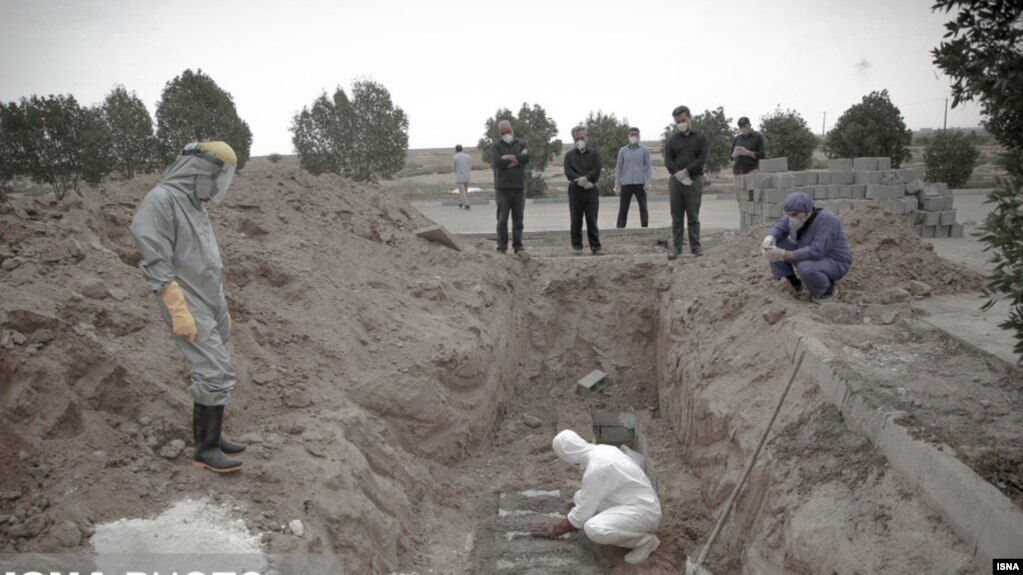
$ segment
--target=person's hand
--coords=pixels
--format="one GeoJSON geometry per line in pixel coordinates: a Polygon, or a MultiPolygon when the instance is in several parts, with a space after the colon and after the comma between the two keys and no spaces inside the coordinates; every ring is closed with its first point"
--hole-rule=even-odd
{"type": "Polygon", "coordinates": [[[651,187],[649,183],[645,183],[643,187],[643,191],[645,192],[649,192],[650,188],[651,187]]]}
{"type": "Polygon", "coordinates": [[[566,518],[555,524],[545,523],[539,523],[531,525],[531,532],[533,536],[542,537],[556,538],[569,532],[577,530],[566,518]]]}
{"type": "Polygon", "coordinates": [[[581,187],[585,189],[587,189],[587,187],[589,183],[589,181],[586,176],[582,176],[576,179],[576,184],[581,187]]]}
{"type": "Polygon", "coordinates": [[[767,250],[776,246],[776,238],[772,235],[768,235],[763,239],[762,244],[762,249],[767,250]]]}
{"type": "Polygon", "coordinates": [[[514,154],[506,154],[502,156],[501,155],[501,159],[507,161],[511,161],[516,159],[514,154]]]}
{"type": "Polygon", "coordinates": [[[787,252],[780,248],[776,247],[772,247],[764,251],[765,255],[769,262],[775,263],[776,262],[780,262],[784,260],[787,252]]]}
{"type": "Polygon", "coordinates": [[[614,187],[614,191],[615,195],[620,195],[621,193],[621,186],[617,185],[615,186],[614,187]]]}
{"type": "Polygon", "coordinates": [[[528,155],[529,153],[528,149],[527,148],[523,148],[520,153],[522,155],[528,155]]]}
{"type": "Polygon", "coordinates": [[[584,189],[589,190],[593,188],[594,188],[594,184],[592,183],[587,182],[587,184],[584,188],[584,189]]]}
{"type": "Polygon", "coordinates": [[[684,184],[687,178],[687,175],[684,170],[679,170],[681,171],[676,172],[674,176],[677,181],[684,184]]]}
{"type": "Polygon", "coordinates": [[[173,332],[175,336],[184,337],[190,342],[194,342],[197,336],[197,324],[189,309],[183,292],[177,281],[173,281],[164,288],[160,296],[166,307],[171,318],[173,332]]]}

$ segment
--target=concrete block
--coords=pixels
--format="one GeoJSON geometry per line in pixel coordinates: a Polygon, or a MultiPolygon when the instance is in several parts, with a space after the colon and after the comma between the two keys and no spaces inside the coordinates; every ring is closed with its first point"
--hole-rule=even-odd
{"type": "Polygon", "coordinates": [[[797,186],[795,176],[791,173],[777,173],[779,174],[773,174],[772,182],[773,182],[772,188],[773,187],[783,190],[792,190],[797,186]]]}
{"type": "Polygon", "coordinates": [[[838,188],[840,188],[839,197],[845,199],[851,199],[853,196],[853,185],[842,185],[838,188]]]}
{"type": "Polygon", "coordinates": [[[881,182],[881,172],[865,170],[853,172],[854,176],[854,184],[864,184],[868,185],[870,184],[879,185],[881,182]]]}
{"type": "Polygon", "coordinates": [[[902,180],[906,182],[910,182],[918,180],[922,181],[925,177],[925,170],[909,169],[900,169],[898,171],[902,180]]]}
{"type": "Polygon", "coordinates": [[[794,179],[796,187],[806,186],[806,172],[791,172],[791,174],[794,179]]]}
{"type": "Polygon", "coordinates": [[[861,157],[853,159],[853,171],[868,170],[875,171],[879,169],[878,166],[877,158],[873,157],[861,157]]]}
{"type": "Polygon", "coordinates": [[[831,183],[832,172],[829,171],[825,172],[817,172],[817,184],[826,185],[831,183]]]}
{"type": "Polygon", "coordinates": [[[950,194],[949,195],[943,196],[945,201],[944,204],[944,210],[952,210],[954,205],[954,196],[950,194]]]}
{"type": "Polygon", "coordinates": [[[818,184],[818,176],[819,172],[808,171],[810,172],[804,172],[804,185],[811,186],[818,184]]]}
{"type": "Polygon", "coordinates": [[[950,192],[946,183],[938,182],[931,182],[925,184],[925,193],[927,193],[929,189],[931,193],[939,195],[946,195],[950,192]]]}
{"type": "Polygon", "coordinates": [[[930,212],[935,212],[944,211],[945,207],[945,200],[943,196],[924,196],[920,203],[923,210],[930,212]]]}
{"type": "Polygon", "coordinates": [[[764,189],[762,196],[762,201],[765,203],[772,203],[779,204],[783,202],[788,195],[790,191],[779,189],[764,189]]]}
{"type": "Polygon", "coordinates": [[[891,199],[885,201],[885,206],[887,210],[893,214],[900,215],[905,213],[905,209],[904,204],[901,199],[891,199]]]}
{"type": "Polygon", "coordinates": [[[926,211],[924,212],[920,212],[924,214],[923,225],[932,227],[940,224],[940,216],[941,212],[932,212],[926,211]]]}
{"type": "Polygon", "coordinates": [[[814,200],[820,200],[827,199],[828,195],[828,191],[830,186],[826,185],[819,185],[815,187],[813,197],[814,200]]]}
{"type": "Polygon", "coordinates": [[[940,213],[940,218],[939,225],[946,226],[950,226],[955,224],[956,212],[955,210],[947,210],[940,213]]]}
{"type": "Polygon", "coordinates": [[[599,370],[594,370],[577,382],[577,393],[583,397],[587,397],[602,390],[606,386],[607,380],[607,374],[599,370]]]}
{"type": "Polygon", "coordinates": [[[914,179],[907,182],[905,189],[906,194],[915,195],[922,191],[924,186],[922,179],[914,179]]]}
{"type": "Polygon", "coordinates": [[[951,226],[939,225],[935,227],[935,238],[947,238],[950,236],[950,232],[951,226]]]}
{"type": "Polygon", "coordinates": [[[950,233],[949,237],[954,238],[964,238],[964,228],[962,224],[954,223],[950,229],[950,233]]]}
{"type": "Polygon", "coordinates": [[[876,185],[866,185],[866,199],[885,200],[892,200],[900,197],[902,194],[900,189],[894,186],[876,185]]]}
{"type": "Polygon", "coordinates": [[[857,199],[861,200],[866,198],[866,184],[854,184],[852,187],[852,199],[856,200],[857,199]]]}
{"type": "Polygon", "coordinates": [[[784,212],[783,208],[781,204],[764,204],[764,216],[771,218],[778,218],[782,216],[784,212]]]}
{"type": "Polygon", "coordinates": [[[912,227],[914,234],[918,236],[922,236],[923,234],[923,226],[921,225],[913,225],[912,227]]]}
{"type": "Polygon", "coordinates": [[[788,171],[787,157],[780,157],[778,158],[762,159],[759,163],[759,168],[761,172],[768,173],[784,172],[788,171]]]}
{"type": "Polygon", "coordinates": [[[419,229],[414,232],[417,236],[424,238],[429,241],[439,243],[457,251],[461,251],[460,245],[450,233],[442,226],[436,225],[419,229]]]}
{"type": "Polygon", "coordinates": [[[932,225],[923,225],[922,228],[921,238],[936,238],[936,226],[932,225]]]}
{"type": "Polygon", "coordinates": [[[855,183],[855,172],[833,172],[831,178],[831,183],[834,184],[850,185],[855,183]]]}
{"type": "Polygon", "coordinates": [[[835,159],[829,159],[827,162],[829,171],[840,171],[847,172],[853,170],[853,159],[849,158],[837,158],[835,159]]]}
{"type": "Polygon", "coordinates": [[[827,199],[837,199],[841,197],[840,195],[842,186],[835,184],[831,184],[828,186],[827,199]]]}
{"type": "Polygon", "coordinates": [[[760,188],[752,189],[752,195],[751,200],[755,202],[761,202],[763,198],[764,189],[760,188]]]}
{"type": "Polygon", "coordinates": [[[877,169],[882,170],[887,170],[891,169],[891,158],[887,157],[877,157],[873,159],[877,162],[877,169]]]}
{"type": "Polygon", "coordinates": [[[758,174],[754,174],[748,176],[751,187],[756,188],[761,188],[761,189],[770,187],[771,174],[765,174],[762,173],[758,174]]]}

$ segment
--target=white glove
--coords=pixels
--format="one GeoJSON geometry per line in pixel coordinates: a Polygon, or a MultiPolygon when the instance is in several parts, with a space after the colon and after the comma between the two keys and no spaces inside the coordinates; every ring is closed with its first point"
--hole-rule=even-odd
{"type": "Polygon", "coordinates": [[[678,181],[684,185],[688,185],[691,184],[691,180],[689,178],[687,174],[684,170],[682,170],[675,173],[675,177],[678,181]]]}
{"type": "Polygon", "coordinates": [[[784,258],[786,251],[780,248],[772,247],[764,251],[764,253],[769,262],[779,262],[784,261],[784,258]]]}
{"type": "Polygon", "coordinates": [[[576,184],[580,187],[587,189],[589,182],[588,180],[584,175],[576,180],[576,184]]]}
{"type": "Polygon", "coordinates": [[[643,189],[644,192],[649,192],[650,186],[650,184],[644,184],[643,189]]]}
{"type": "Polygon", "coordinates": [[[762,249],[767,250],[776,246],[776,238],[772,235],[767,235],[763,240],[762,245],[762,249]]]}
{"type": "Polygon", "coordinates": [[[617,185],[614,188],[614,192],[616,195],[620,195],[621,193],[621,187],[617,185]]]}

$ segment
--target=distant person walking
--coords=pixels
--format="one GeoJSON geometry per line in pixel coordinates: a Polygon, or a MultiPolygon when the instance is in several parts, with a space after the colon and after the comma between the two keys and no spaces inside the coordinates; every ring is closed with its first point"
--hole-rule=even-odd
{"type": "Polygon", "coordinates": [[[672,113],[675,123],[675,131],[666,144],[664,150],[665,166],[671,175],[669,182],[669,196],[672,221],[672,242],[668,255],[669,261],[677,258],[685,243],[684,234],[687,223],[691,251],[694,256],[702,256],[699,214],[702,198],[703,171],[707,155],[708,143],[706,137],[692,128],[690,109],[685,106],[677,106],[672,113]]]}
{"type": "Polygon", "coordinates": [[[459,208],[463,208],[467,210],[472,209],[469,203],[468,190],[471,172],[471,157],[463,151],[463,147],[459,144],[455,148],[456,153],[453,157],[453,169],[456,181],[456,185],[460,193],[460,199],[459,208]]]}
{"type": "MultiPolygon", "coordinates": [[[[751,129],[749,117],[741,117],[738,121],[739,133],[733,140],[731,157],[734,161],[733,174],[739,176],[756,172],[759,168],[759,160],[765,158],[765,141],[761,134],[751,129]]],[[[741,200],[741,192],[749,187],[740,185],[736,177],[735,193],[737,202],[741,200]]]]}
{"type": "Polygon", "coordinates": [[[596,185],[599,179],[602,168],[599,152],[589,147],[586,127],[578,126],[571,131],[575,146],[564,155],[564,172],[569,181],[568,192],[570,215],[570,224],[572,249],[575,255],[582,255],[582,224],[585,217],[589,246],[593,255],[602,255],[597,219],[599,206],[599,191],[596,185]]]}
{"type": "Polygon", "coordinates": [[[515,137],[510,121],[502,120],[498,125],[500,138],[491,145],[491,153],[497,209],[497,252],[507,254],[508,240],[508,221],[510,213],[512,221],[512,246],[515,254],[524,250],[522,241],[525,198],[525,173],[524,166],[529,160],[528,146],[526,141],[515,137]]]}
{"type": "Polygon", "coordinates": [[[620,206],[617,221],[617,228],[625,228],[632,197],[635,195],[639,208],[641,227],[648,228],[649,218],[647,203],[647,196],[652,184],[652,165],[649,149],[640,142],[640,132],[638,128],[634,127],[629,129],[628,138],[628,144],[618,150],[616,166],[614,174],[615,182],[615,192],[620,195],[620,206]]]}

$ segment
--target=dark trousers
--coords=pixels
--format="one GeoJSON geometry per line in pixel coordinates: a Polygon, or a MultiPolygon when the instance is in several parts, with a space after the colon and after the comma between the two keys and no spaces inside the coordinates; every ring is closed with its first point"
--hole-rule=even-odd
{"type": "Polygon", "coordinates": [[[508,221],[510,212],[512,223],[512,235],[513,241],[512,245],[514,250],[520,250],[523,246],[522,241],[525,198],[525,191],[521,188],[495,188],[497,211],[497,249],[503,252],[507,251],[508,243],[508,221]]]}
{"type": "Polygon", "coordinates": [[[643,188],[644,184],[629,184],[621,186],[620,206],[617,221],[617,228],[625,228],[626,224],[632,196],[635,195],[639,207],[641,226],[645,228],[648,227],[649,216],[647,205],[647,195],[643,188]]]}
{"type": "Polygon", "coordinates": [[[699,212],[702,199],[702,176],[692,176],[692,186],[683,186],[673,175],[669,181],[669,192],[670,208],[672,219],[672,244],[675,250],[681,251],[685,243],[684,238],[685,227],[688,223],[688,233],[691,249],[694,254],[701,249],[699,212]]]}
{"type": "Polygon", "coordinates": [[[587,191],[574,184],[570,184],[568,191],[571,226],[571,240],[573,249],[582,249],[582,223],[585,216],[589,246],[592,251],[600,250],[599,231],[597,225],[597,220],[599,204],[599,191],[596,185],[587,191]]]}

